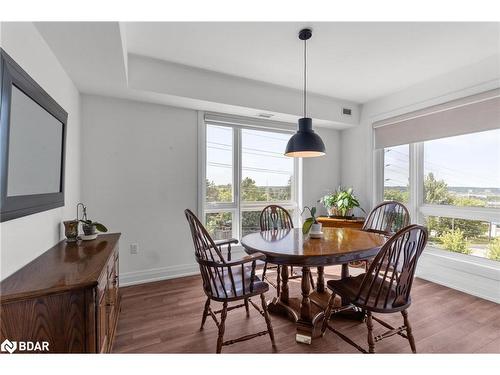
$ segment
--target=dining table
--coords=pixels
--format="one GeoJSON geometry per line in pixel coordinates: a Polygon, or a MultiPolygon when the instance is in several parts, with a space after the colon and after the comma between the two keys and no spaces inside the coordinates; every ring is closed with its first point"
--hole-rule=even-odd
{"type": "MultiPolygon", "coordinates": [[[[324,316],[324,310],[328,302],[330,294],[325,287],[324,267],[332,265],[342,265],[341,278],[349,277],[349,262],[365,260],[375,257],[387,239],[384,235],[352,228],[323,228],[322,238],[314,238],[308,234],[304,234],[301,228],[293,228],[257,232],[245,235],[240,242],[248,254],[259,252],[266,256],[266,262],[280,266],[280,282],[277,286],[277,295],[268,304],[268,310],[272,313],[284,315],[296,323],[296,341],[300,343],[311,344],[316,332],[315,328],[324,316]],[[301,283],[301,297],[291,297],[289,287],[289,266],[300,267],[302,272],[301,283]],[[310,274],[312,266],[317,268],[317,281],[315,290],[311,290],[310,274]]],[[[346,304],[346,300],[339,303],[346,304]]]]}

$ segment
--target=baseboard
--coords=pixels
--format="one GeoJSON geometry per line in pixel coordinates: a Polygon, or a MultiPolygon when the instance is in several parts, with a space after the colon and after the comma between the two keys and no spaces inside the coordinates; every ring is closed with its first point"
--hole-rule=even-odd
{"type": "MultiPolygon", "coordinates": [[[[170,266],[130,272],[120,273],[119,281],[122,287],[139,284],[158,281],[171,279],[188,276],[196,275],[200,273],[198,264],[193,259],[193,263],[189,264],[174,265],[170,266]]],[[[232,255],[232,259],[238,259],[245,255],[244,251],[239,248],[233,248],[232,255]]]]}
{"type": "Polygon", "coordinates": [[[497,262],[461,254],[447,252],[437,249],[427,248],[421,256],[416,272],[417,277],[488,300],[500,304],[500,288],[498,288],[500,281],[500,262],[497,262]]]}
{"type": "Polygon", "coordinates": [[[151,282],[171,279],[199,274],[199,265],[195,263],[193,264],[185,264],[145,270],[121,273],[119,278],[121,287],[151,282]]]}

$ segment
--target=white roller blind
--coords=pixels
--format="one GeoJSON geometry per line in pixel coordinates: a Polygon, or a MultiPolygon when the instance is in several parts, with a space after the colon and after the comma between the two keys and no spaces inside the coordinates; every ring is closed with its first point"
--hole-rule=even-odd
{"type": "Polygon", "coordinates": [[[403,115],[376,122],[373,124],[375,139],[375,148],[381,148],[465,134],[500,128],[500,88],[490,91],[456,100],[403,115]]]}

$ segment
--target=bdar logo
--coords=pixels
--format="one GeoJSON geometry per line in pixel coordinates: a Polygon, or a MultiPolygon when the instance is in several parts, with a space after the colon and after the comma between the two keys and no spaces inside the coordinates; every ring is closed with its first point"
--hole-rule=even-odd
{"type": "Polygon", "coordinates": [[[15,342],[16,341],[12,342],[7,339],[5,340],[4,340],[0,347],[0,350],[3,352],[8,352],[12,354],[17,348],[17,343],[15,342]]]}

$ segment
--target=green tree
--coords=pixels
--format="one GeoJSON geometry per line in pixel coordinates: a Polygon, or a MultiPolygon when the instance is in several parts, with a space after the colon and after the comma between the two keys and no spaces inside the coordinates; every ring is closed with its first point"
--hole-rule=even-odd
{"type": "Polygon", "coordinates": [[[478,207],[484,207],[486,206],[486,202],[476,198],[464,197],[453,197],[453,205],[457,206],[478,207]]]}
{"type": "Polygon", "coordinates": [[[215,185],[215,183],[206,179],[206,202],[232,202],[232,188],[231,184],[221,185],[215,185]]]}
{"type": "Polygon", "coordinates": [[[265,188],[257,186],[255,180],[247,177],[242,180],[240,187],[243,201],[266,201],[267,199],[265,188]]]}
{"type": "Polygon", "coordinates": [[[230,212],[221,212],[219,213],[210,213],[206,214],[206,226],[207,230],[214,240],[227,239],[231,237],[232,231],[232,216],[230,212]]]}
{"type": "MultiPolygon", "coordinates": [[[[448,191],[448,187],[445,181],[435,179],[433,173],[429,173],[424,179],[425,202],[431,204],[453,205],[460,206],[484,206],[484,202],[478,199],[463,197],[456,197],[448,191]]],[[[426,223],[429,230],[434,231],[437,237],[441,236],[446,232],[450,230],[459,229],[463,232],[465,238],[481,237],[488,229],[488,224],[480,221],[474,220],[456,219],[444,217],[428,217],[426,223]]]]}
{"type": "Polygon", "coordinates": [[[488,246],[488,250],[487,257],[492,260],[499,261],[500,261],[500,237],[498,237],[493,240],[492,240],[488,246]]]}
{"type": "Polygon", "coordinates": [[[440,236],[441,241],[444,249],[451,250],[449,251],[466,254],[471,254],[471,251],[468,246],[467,240],[464,236],[464,232],[459,229],[454,229],[447,231],[440,236]]]}
{"type": "Polygon", "coordinates": [[[243,211],[242,214],[241,218],[242,222],[242,236],[246,235],[247,234],[260,231],[260,211],[243,211]]]}
{"type": "Polygon", "coordinates": [[[425,202],[432,204],[451,204],[453,200],[451,195],[448,190],[448,186],[444,180],[436,180],[432,172],[426,176],[424,180],[424,184],[425,202]]]}
{"type": "Polygon", "coordinates": [[[405,191],[394,188],[388,188],[384,189],[384,200],[388,200],[395,201],[403,203],[407,203],[409,200],[409,194],[408,190],[405,191]]]}

